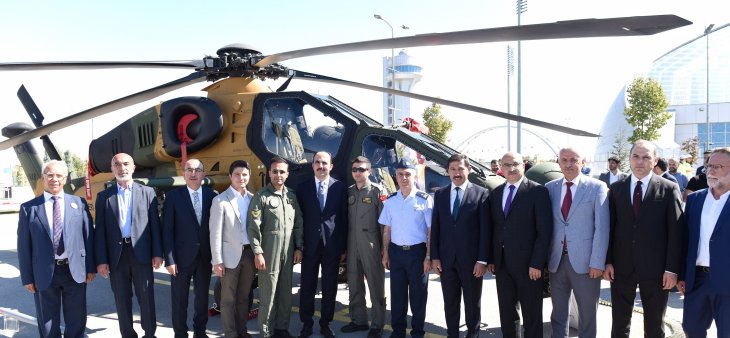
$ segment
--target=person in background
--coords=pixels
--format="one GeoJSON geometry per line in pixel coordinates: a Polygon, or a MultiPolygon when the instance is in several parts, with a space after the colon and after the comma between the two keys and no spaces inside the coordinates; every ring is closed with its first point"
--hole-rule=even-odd
{"type": "Polygon", "coordinates": [[[609,187],[615,182],[623,179],[628,176],[626,173],[623,173],[619,170],[620,160],[617,156],[611,156],[608,160],[608,171],[599,175],[599,180],[602,181],[609,187]]]}
{"type": "Polygon", "coordinates": [[[670,158],[667,160],[668,170],[669,174],[673,176],[676,179],[680,189],[681,196],[684,196],[684,192],[689,179],[686,175],[679,170],[679,161],[675,158],[670,158]]]}

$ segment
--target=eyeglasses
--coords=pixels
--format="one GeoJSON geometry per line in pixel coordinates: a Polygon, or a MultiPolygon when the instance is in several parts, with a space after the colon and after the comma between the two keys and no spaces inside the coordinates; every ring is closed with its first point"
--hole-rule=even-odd
{"type": "Polygon", "coordinates": [[[514,167],[518,167],[524,163],[517,162],[513,162],[515,163],[502,163],[502,167],[510,168],[514,167]]]}
{"type": "Polygon", "coordinates": [[[277,175],[277,174],[279,175],[283,175],[287,173],[287,171],[285,170],[280,170],[272,169],[271,172],[272,174],[277,175]]]}
{"type": "Polygon", "coordinates": [[[718,170],[722,170],[724,167],[728,167],[727,165],[717,164],[706,164],[703,169],[703,173],[707,173],[710,169],[718,170]]]}
{"type": "Polygon", "coordinates": [[[353,167],[352,169],[352,173],[363,173],[367,171],[368,170],[367,168],[357,167],[353,167]]]}
{"type": "Polygon", "coordinates": [[[185,172],[190,173],[202,173],[203,171],[203,169],[199,168],[187,168],[186,167],[185,172]]]}

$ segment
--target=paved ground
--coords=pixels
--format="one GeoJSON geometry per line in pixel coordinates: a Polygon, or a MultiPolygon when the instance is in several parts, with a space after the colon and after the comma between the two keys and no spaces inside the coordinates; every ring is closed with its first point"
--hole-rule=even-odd
{"type": "MultiPolygon", "coordinates": [[[[17,268],[16,239],[17,214],[0,214],[0,307],[15,309],[23,313],[33,316],[35,312],[31,294],[27,293],[21,285],[17,268]]],[[[88,286],[88,317],[87,330],[88,336],[110,338],[119,336],[111,290],[108,280],[98,278],[88,286]]],[[[170,318],[170,299],[169,276],[163,268],[155,272],[156,283],[155,291],[158,327],[157,337],[173,337],[170,318]]],[[[442,337],[446,335],[441,288],[438,276],[432,273],[429,284],[429,296],[426,322],[428,335],[433,338],[442,337]]],[[[482,301],[482,320],[484,324],[481,336],[494,337],[502,337],[499,327],[495,279],[490,275],[483,279],[484,291],[482,301]]],[[[338,292],[335,318],[333,329],[342,337],[365,337],[366,333],[339,334],[339,328],[349,322],[347,307],[348,290],[341,284],[338,292]]],[[[666,316],[668,336],[683,337],[682,333],[672,329],[679,329],[682,313],[682,300],[678,293],[672,293],[666,316]]],[[[292,293],[295,307],[292,312],[290,332],[296,336],[301,328],[298,316],[298,300],[299,266],[294,271],[294,286],[292,293]]],[[[610,332],[611,315],[609,306],[599,304],[599,322],[598,327],[599,337],[608,337],[610,332]]],[[[0,336],[19,337],[37,337],[36,326],[20,323],[18,332],[0,331],[0,336]]],[[[632,337],[643,337],[642,326],[642,315],[635,311],[632,323],[632,337]]],[[[218,337],[222,329],[220,316],[210,318],[208,325],[210,337],[218,337]]],[[[551,309],[550,299],[544,299],[544,329],[546,338],[550,336],[550,326],[549,321],[551,309]]],[[[601,298],[610,301],[609,284],[604,281],[602,285],[601,298]]],[[[249,331],[253,334],[258,333],[257,322],[253,320],[248,323],[249,331]]],[[[386,294],[389,293],[389,278],[386,272],[386,294]]],[[[136,316],[138,333],[142,332],[136,316]]],[[[637,308],[642,305],[637,299],[637,308]]],[[[573,331],[570,336],[578,336],[573,331]]],[[[391,317],[388,311],[386,318],[391,317]]],[[[319,330],[315,326],[315,334],[319,330]]]]}

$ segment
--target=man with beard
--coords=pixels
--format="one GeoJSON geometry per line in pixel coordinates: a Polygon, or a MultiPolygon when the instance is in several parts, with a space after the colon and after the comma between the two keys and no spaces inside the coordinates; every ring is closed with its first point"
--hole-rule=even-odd
{"type": "Polygon", "coordinates": [[[687,176],[678,170],[679,164],[678,160],[675,158],[670,158],[667,160],[668,168],[668,172],[676,179],[680,189],[680,196],[684,196],[685,189],[689,180],[687,176]]]}

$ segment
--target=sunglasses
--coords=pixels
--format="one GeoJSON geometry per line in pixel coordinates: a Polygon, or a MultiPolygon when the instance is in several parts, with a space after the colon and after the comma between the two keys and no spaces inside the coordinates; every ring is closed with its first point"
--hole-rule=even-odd
{"type": "Polygon", "coordinates": [[[368,170],[367,168],[357,167],[353,167],[352,169],[352,173],[363,173],[367,171],[368,170]]]}

